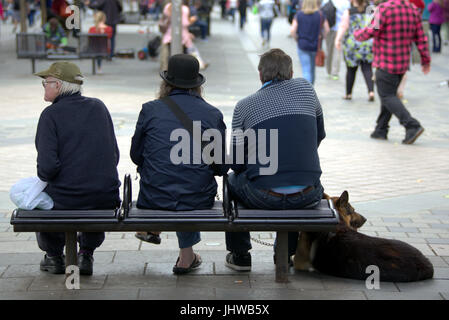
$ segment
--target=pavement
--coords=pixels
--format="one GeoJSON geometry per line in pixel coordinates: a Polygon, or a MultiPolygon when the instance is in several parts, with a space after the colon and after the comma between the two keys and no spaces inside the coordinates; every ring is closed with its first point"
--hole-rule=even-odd
{"type": "MultiPolygon", "coordinates": [[[[411,67],[405,92],[406,107],[423,125],[425,132],[413,145],[401,145],[405,132],[396,119],[392,119],[388,141],[377,141],[369,138],[379,111],[379,99],[370,103],[363,77],[359,74],[354,88],[352,101],[343,101],[345,68],[342,60],[339,80],[329,79],[324,68],[318,68],[315,88],[323,108],[327,136],[319,150],[323,173],[322,182],[328,195],[338,195],[348,189],[351,205],[368,220],[359,231],[369,235],[405,241],[420,250],[434,264],[435,274],[432,280],[409,283],[381,283],[378,290],[368,289],[365,282],[333,277],[315,272],[297,272],[290,270],[289,283],[282,284],[274,282],[273,247],[252,241],[253,270],[249,273],[237,273],[224,266],[225,251],[224,232],[203,232],[201,242],[193,248],[203,257],[203,265],[197,272],[186,276],[174,276],[171,271],[178,253],[178,245],[175,233],[162,233],[162,245],[153,245],[136,240],[133,233],[107,233],[105,243],[95,252],[94,276],[81,278],[81,290],[67,290],[64,276],[49,275],[38,270],[43,254],[37,246],[34,233],[15,233],[9,221],[14,206],[9,199],[9,189],[18,179],[36,175],[34,136],[39,115],[48,104],[43,101],[43,89],[38,78],[31,75],[31,61],[16,59],[14,38],[5,34],[10,26],[2,24],[0,42],[0,182],[0,262],[0,299],[115,299],[212,300],[217,299],[270,300],[329,299],[387,300],[414,299],[449,300],[449,160],[449,88],[439,84],[449,78],[449,47],[444,45],[442,55],[432,55],[432,71],[424,77],[417,65],[411,67]]],[[[204,98],[223,112],[227,126],[231,127],[233,109],[237,101],[261,88],[257,70],[259,55],[265,51],[259,33],[259,21],[249,12],[249,21],[242,32],[237,25],[219,18],[218,6],[214,8],[209,41],[195,41],[202,55],[211,65],[203,72],[207,80],[204,89],[204,98]]],[[[129,157],[131,138],[142,103],[155,99],[160,81],[158,61],[153,60],[141,61],[137,59],[117,59],[104,63],[102,75],[91,75],[91,61],[77,61],[87,78],[83,94],[103,100],[111,112],[121,153],[118,169],[121,178],[128,172],[135,176],[135,168],[129,157]]],[[[289,36],[289,26],[285,18],[278,18],[273,22],[271,48],[280,47],[293,58],[295,76],[302,75],[295,43],[289,36]]],[[[145,26],[120,25],[116,49],[132,48],[139,51],[145,44],[145,26]]],[[[276,234],[271,232],[253,232],[253,238],[272,244],[276,234]]],[[[36,70],[47,68],[52,62],[37,61],[36,70]]],[[[138,181],[133,180],[133,199],[137,197],[138,181]]],[[[83,29],[92,21],[86,18],[83,29]]]]}

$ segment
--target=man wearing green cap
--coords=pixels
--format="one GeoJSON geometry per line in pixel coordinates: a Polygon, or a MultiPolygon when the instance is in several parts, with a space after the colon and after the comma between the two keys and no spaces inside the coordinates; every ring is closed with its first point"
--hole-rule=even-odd
{"type": "MultiPolygon", "coordinates": [[[[42,83],[45,91],[44,100],[53,103],[41,113],[37,129],[35,143],[38,155],[37,160],[37,173],[40,179],[49,183],[45,190],[54,201],[54,210],[77,210],[114,209],[120,205],[119,189],[120,183],[117,170],[119,159],[119,152],[109,109],[98,99],[81,96],[81,88],[83,77],[78,66],[69,62],[56,62],[51,65],[49,69],[35,74],[43,78],[42,83]]],[[[37,236],[38,245],[46,254],[40,265],[41,270],[57,274],[65,273],[63,250],[65,243],[65,233],[55,233],[39,232],[37,236]]],[[[105,236],[103,232],[79,233],[80,251],[78,257],[78,263],[81,275],[91,275],[93,271],[93,251],[103,243],[105,236]]]]}

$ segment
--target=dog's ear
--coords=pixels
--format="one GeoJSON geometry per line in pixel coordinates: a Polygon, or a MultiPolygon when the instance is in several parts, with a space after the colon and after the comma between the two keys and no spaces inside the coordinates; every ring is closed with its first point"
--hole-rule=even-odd
{"type": "Polygon", "coordinates": [[[347,205],[349,201],[349,196],[347,191],[345,190],[341,195],[339,199],[338,199],[336,203],[337,207],[343,207],[347,205]]]}

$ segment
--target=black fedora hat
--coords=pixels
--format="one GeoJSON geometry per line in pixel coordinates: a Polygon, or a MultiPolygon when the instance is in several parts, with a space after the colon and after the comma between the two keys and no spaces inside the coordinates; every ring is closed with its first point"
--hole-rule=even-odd
{"type": "Polygon", "coordinates": [[[184,88],[186,89],[198,87],[205,82],[205,77],[199,73],[199,64],[198,60],[194,57],[190,55],[186,54],[177,54],[170,57],[168,64],[168,71],[160,71],[160,76],[167,82],[171,85],[180,88],[184,88]]]}

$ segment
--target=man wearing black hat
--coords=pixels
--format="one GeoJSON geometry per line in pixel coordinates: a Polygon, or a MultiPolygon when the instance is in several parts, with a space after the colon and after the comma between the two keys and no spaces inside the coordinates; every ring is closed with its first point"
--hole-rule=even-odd
{"type": "MultiPolygon", "coordinates": [[[[37,173],[40,179],[48,183],[45,191],[54,201],[54,210],[74,210],[113,209],[120,206],[119,188],[120,184],[118,177],[117,166],[119,159],[119,152],[110,115],[105,105],[98,99],[81,96],[81,88],[83,77],[78,66],[69,62],[56,62],[51,65],[49,69],[35,74],[43,79],[42,84],[45,90],[44,100],[53,103],[41,112],[35,139],[37,154],[37,173]]],[[[40,265],[41,270],[56,274],[65,274],[63,251],[65,243],[65,234],[56,232],[38,232],[37,237],[38,245],[46,254],[40,265]]],[[[105,238],[104,232],[80,233],[78,239],[80,246],[78,262],[81,275],[91,275],[93,271],[93,251],[102,244],[105,238]]]]}
{"type": "MultiPolygon", "coordinates": [[[[131,159],[137,165],[140,176],[140,188],[137,204],[137,208],[173,210],[171,211],[209,209],[213,207],[218,186],[213,175],[223,175],[227,170],[225,165],[208,166],[200,155],[193,152],[198,149],[198,144],[193,144],[190,133],[183,135],[188,138],[187,149],[181,149],[183,161],[177,161],[179,154],[175,146],[183,142],[183,136],[177,134],[184,129],[187,133],[186,122],[194,126],[200,124],[200,132],[210,129],[216,129],[223,139],[214,142],[221,151],[224,160],[225,152],[225,131],[226,127],[223,121],[223,115],[218,109],[204,101],[201,95],[202,85],[205,81],[204,76],[199,73],[199,63],[195,57],[185,54],[179,54],[171,57],[168,64],[168,70],[159,73],[163,80],[160,87],[159,99],[143,104],[137,123],[131,146],[131,159]],[[172,108],[179,108],[184,115],[184,122],[178,118],[179,114],[175,114],[172,108]]],[[[194,253],[192,246],[200,241],[200,232],[177,232],[180,251],[179,258],[173,269],[174,274],[182,274],[190,272],[201,264],[201,257],[194,253]]],[[[192,136],[195,140],[195,127],[192,136]]],[[[201,145],[201,141],[196,141],[201,145]]]]}

